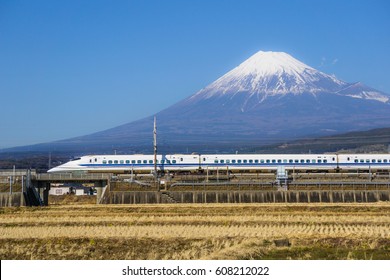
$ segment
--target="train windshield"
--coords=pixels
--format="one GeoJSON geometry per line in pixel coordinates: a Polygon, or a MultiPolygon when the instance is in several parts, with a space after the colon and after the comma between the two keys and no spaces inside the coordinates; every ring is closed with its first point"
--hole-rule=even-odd
{"type": "Polygon", "coordinates": [[[71,159],[71,161],[74,161],[82,159],[80,157],[78,158],[71,159]]]}

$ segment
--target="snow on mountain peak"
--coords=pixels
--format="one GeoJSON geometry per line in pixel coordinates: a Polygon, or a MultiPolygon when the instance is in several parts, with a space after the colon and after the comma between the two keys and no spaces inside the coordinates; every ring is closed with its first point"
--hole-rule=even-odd
{"type": "Polygon", "coordinates": [[[330,89],[337,90],[346,83],[337,79],[334,77],[321,72],[303,63],[284,52],[259,51],[235,68],[227,73],[199,92],[195,95],[203,95],[204,99],[216,95],[233,94],[244,92],[254,94],[261,94],[265,98],[270,95],[285,94],[290,93],[297,94],[306,92],[313,93],[324,91],[330,89]]]}
{"type": "Polygon", "coordinates": [[[240,76],[254,74],[262,76],[267,76],[282,73],[293,75],[297,73],[303,73],[306,69],[311,70],[316,70],[297,60],[288,54],[283,52],[259,51],[241,64],[236,68],[234,72],[240,76]]]}

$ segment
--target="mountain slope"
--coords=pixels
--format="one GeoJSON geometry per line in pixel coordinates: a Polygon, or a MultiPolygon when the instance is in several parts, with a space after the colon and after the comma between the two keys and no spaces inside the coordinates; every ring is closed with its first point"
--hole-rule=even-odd
{"type": "MultiPolygon", "coordinates": [[[[390,127],[390,96],[360,83],[347,83],[313,68],[282,52],[264,52],[260,51],[203,89],[189,97],[156,114],[158,122],[159,143],[163,145],[185,145],[206,143],[216,145],[233,145],[249,143],[265,144],[281,142],[302,137],[326,135],[384,127],[390,127]]],[[[51,143],[51,149],[77,149],[85,151],[108,150],[114,147],[151,147],[152,137],[153,118],[149,117],[134,122],[89,135],[51,143]]]]}

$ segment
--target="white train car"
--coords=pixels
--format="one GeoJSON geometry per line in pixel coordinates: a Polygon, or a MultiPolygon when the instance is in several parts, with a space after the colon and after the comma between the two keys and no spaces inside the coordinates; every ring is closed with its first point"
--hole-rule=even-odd
{"type": "MultiPolygon", "coordinates": [[[[78,172],[82,171],[91,172],[121,173],[136,172],[146,172],[154,170],[154,155],[93,155],[89,156],[85,156],[78,158],[76,158],[66,163],[48,170],[49,173],[62,172],[78,172]]],[[[199,155],[157,155],[157,166],[158,170],[171,170],[175,171],[186,170],[195,170],[199,165],[199,155]]]]}
{"type": "MultiPolygon", "coordinates": [[[[276,170],[278,166],[282,166],[288,170],[308,170],[319,171],[339,169],[344,170],[390,170],[390,154],[204,154],[174,154],[170,155],[157,155],[156,167],[158,171],[171,172],[207,170],[227,169],[231,171],[246,170],[276,170]]],[[[51,169],[48,172],[52,173],[57,172],[100,172],[111,173],[152,172],[155,166],[154,159],[154,155],[93,155],[77,158],[69,162],[51,169]]]]}

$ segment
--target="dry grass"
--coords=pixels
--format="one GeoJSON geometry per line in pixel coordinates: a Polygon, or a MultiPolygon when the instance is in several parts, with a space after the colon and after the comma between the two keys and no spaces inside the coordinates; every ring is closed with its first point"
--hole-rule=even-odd
{"type": "Polygon", "coordinates": [[[255,204],[137,205],[118,206],[114,205],[64,205],[41,208],[0,208],[0,259],[290,259],[390,259],[390,203],[372,204],[255,204]]]}

